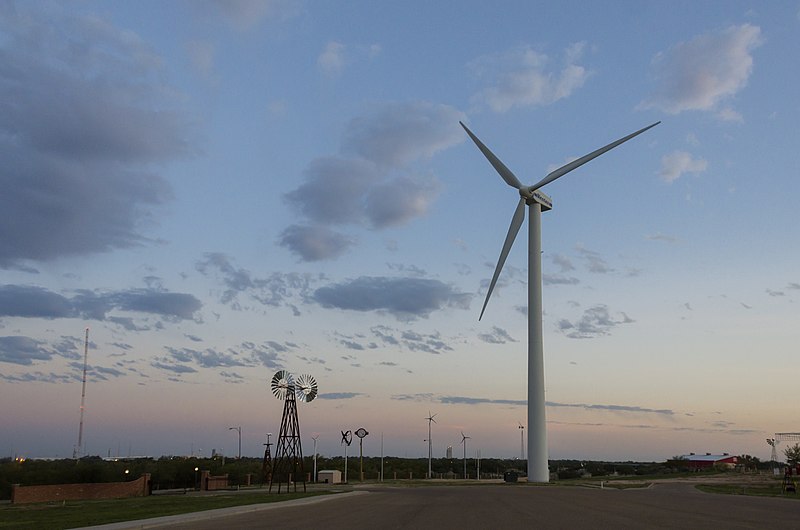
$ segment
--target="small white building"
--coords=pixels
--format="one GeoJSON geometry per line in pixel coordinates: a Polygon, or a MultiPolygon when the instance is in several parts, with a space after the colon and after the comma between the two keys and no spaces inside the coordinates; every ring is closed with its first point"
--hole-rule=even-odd
{"type": "Polygon", "coordinates": [[[338,470],[320,470],[318,473],[317,482],[322,483],[337,484],[342,483],[342,472],[338,470]]]}

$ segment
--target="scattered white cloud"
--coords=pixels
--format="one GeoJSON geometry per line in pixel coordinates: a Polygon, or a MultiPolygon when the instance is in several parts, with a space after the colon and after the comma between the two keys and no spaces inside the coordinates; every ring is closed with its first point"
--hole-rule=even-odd
{"type": "Polygon", "coordinates": [[[332,41],[327,43],[325,47],[317,59],[317,65],[322,72],[331,76],[339,75],[342,71],[345,65],[345,45],[336,41],[332,41]]]}
{"type": "Polygon", "coordinates": [[[510,342],[517,342],[507,331],[496,326],[493,326],[491,332],[478,334],[480,340],[489,344],[504,344],[510,342]]]}
{"type": "Polygon", "coordinates": [[[564,64],[554,67],[549,66],[550,60],[546,55],[526,46],[517,47],[502,53],[481,56],[470,63],[470,68],[479,78],[487,80],[489,85],[474,96],[474,100],[487,105],[495,112],[506,112],[516,107],[531,107],[548,105],[569,96],[584,84],[589,75],[589,71],[579,63],[586,43],[574,43],[564,51],[564,64]]]}
{"type": "Polygon", "coordinates": [[[689,41],[679,43],[666,52],[660,53],[654,58],[653,65],[658,86],[652,96],[640,104],[640,108],[656,108],[671,114],[675,114],[689,110],[716,111],[724,120],[737,115],[729,109],[718,110],[720,103],[731,98],[744,88],[753,70],[753,60],[752,51],[762,43],[760,27],[749,24],[739,26],[732,26],[720,31],[700,35],[689,41]]]}
{"type": "Polygon", "coordinates": [[[581,255],[585,262],[588,270],[590,272],[598,274],[607,274],[615,271],[610,267],[606,261],[598,252],[590,250],[579,244],[576,248],[577,252],[581,255]]]}
{"type": "Polygon", "coordinates": [[[704,171],[708,168],[708,163],[705,159],[699,158],[694,158],[689,152],[677,150],[662,157],[661,168],[659,175],[663,181],[670,183],[676,180],[685,173],[699,173],[704,171]]]}
{"type": "Polygon", "coordinates": [[[577,339],[594,338],[609,335],[612,329],[621,324],[633,323],[635,321],[626,315],[624,312],[620,312],[617,318],[612,317],[610,310],[605,304],[599,304],[585,310],[579,319],[572,321],[565,319],[558,320],[557,328],[568,337],[577,339]]]}

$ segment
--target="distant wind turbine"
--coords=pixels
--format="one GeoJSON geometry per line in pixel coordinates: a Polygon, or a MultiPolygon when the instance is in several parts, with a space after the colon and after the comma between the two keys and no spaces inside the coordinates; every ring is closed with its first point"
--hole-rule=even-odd
{"type": "Polygon", "coordinates": [[[552,200],[538,189],[660,123],[659,121],[592,152],[553,171],[533,186],[523,186],[518,179],[463,123],[459,122],[483,154],[508,185],[518,190],[520,199],[516,208],[482,308],[479,321],[483,315],[505,261],[524,220],[526,204],[529,210],[528,287],[528,470],[528,482],[549,482],[548,458],[545,409],[543,345],[542,336],[541,212],[552,209],[552,200]]]}
{"type": "Polygon", "coordinates": [[[431,428],[431,423],[436,423],[435,418],[436,414],[431,414],[429,410],[429,415],[426,419],[428,420],[429,424],[429,432],[427,441],[429,446],[428,473],[428,479],[432,479],[432,469],[431,465],[432,459],[432,451],[431,428]]]}
{"type": "Polygon", "coordinates": [[[466,460],[466,440],[472,438],[468,436],[467,436],[461,431],[462,436],[462,440],[461,443],[463,444],[464,458],[463,456],[464,466],[464,479],[468,478],[467,477],[466,460]]]}

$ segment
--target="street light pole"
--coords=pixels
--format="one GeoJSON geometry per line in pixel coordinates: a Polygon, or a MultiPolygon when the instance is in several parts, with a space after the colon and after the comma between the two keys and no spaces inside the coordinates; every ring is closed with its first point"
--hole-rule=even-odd
{"type": "Polygon", "coordinates": [[[317,478],[317,439],[319,438],[319,434],[314,435],[316,436],[312,436],[313,441],[314,445],[314,460],[313,458],[314,473],[312,482],[316,484],[317,478]]]}
{"type": "Polygon", "coordinates": [[[229,427],[229,430],[236,430],[238,433],[238,459],[241,459],[241,426],[236,426],[238,427],[229,427]]]}

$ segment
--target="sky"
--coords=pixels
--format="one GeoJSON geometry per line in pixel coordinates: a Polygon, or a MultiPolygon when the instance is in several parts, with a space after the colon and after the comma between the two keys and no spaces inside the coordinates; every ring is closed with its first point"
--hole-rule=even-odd
{"type": "Polygon", "coordinates": [[[469,436],[468,453],[503,458],[520,457],[527,398],[526,240],[518,237],[481,322],[477,319],[519,194],[504,183],[458,124],[462,120],[527,185],[555,168],[658,120],[661,124],[543,188],[555,205],[542,216],[543,316],[549,458],[658,461],[689,452],[751,454],[768,460],[767,436],[800,430],[791,381],[796,377],[800,288],[797,198],[800,194],[800,70],[794,65],[800,44],[800,1],[423,2],[263,0],[0,2],[0,425],[0,456],[71,457],[78,440],[86,327],[90,329],[82,454],[106,455],[236,455],[240,425],[243,456],[261,456],[267,433],[279,432],[283,404],[270,391],[270,380],[279,369],[316,378],[318,399],[297,405],[304,451],[341,456],[341,431],[365,427],[364,454],[426,458],[430,414],[433,455],[462,454],[461,433],[469,436]]]}

